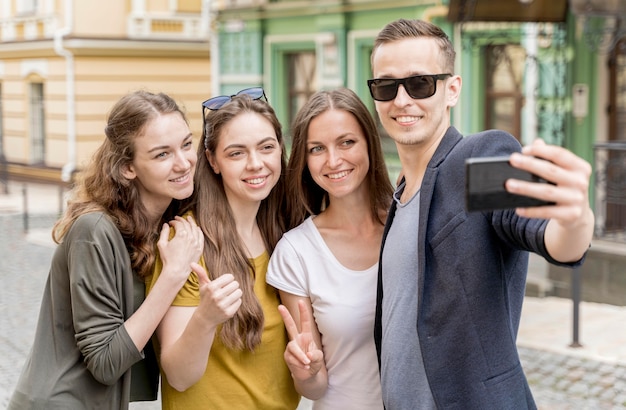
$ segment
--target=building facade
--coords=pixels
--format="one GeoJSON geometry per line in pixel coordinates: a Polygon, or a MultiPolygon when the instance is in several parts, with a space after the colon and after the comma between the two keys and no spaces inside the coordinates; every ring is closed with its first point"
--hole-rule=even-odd
{"type": "MultiPolygon", "coordinates": [[[[232,94],[246,87],[262,86],[287,131],[299,107],[314,91],[342,86],[354,89],[375,115],[374,105],[365,82],[371,76],[370,55],[375,36],[386,23],[398,18],[421,18],[441,26],[451,38],[457,51],[457,73],[463,77],[462,97],[452,113],[452,124],[465,134],[491,128],[506,129],[525,144],[538,137],[571,150],[594,165],[594,172],[590,200],[597,217],[596,238],[586,266],[593,272],[583,275],[589,282],[589,288],[601,286],[596,295],[587,295],[588,299],[626,305],[626,272],[621,268],[626,260],[626,107],[626,25],[626,2],[621,0],[484,0],[219,0],[212,3],[212,50],[213,88],[217,94],[232,94]]],[[[399,170],[394,147],[381,128],[389,168],[393,178],[399,170]]],[[[569,293],[569,272],[561,272],[552,277],[556,291],[569,293]]]]}
{"type": "MultiPolygon", "coordinates": [[[[570,149],[593,164],[594,170],[590,199],[597,218],[596,235],[587,267],[588,288],[601,286],[596,295],[586,298],[626,305],[626,246],[626,16],[626,3],[622,0],[291,0],[117,0],[102,2],[71,0],[0,0],[0,178],[27,176],[55,182],[69,181],[104,138],[103,128],[108,110],[126,92],[140,88],[167,92],[186,106],[193,135],[201,135],[201,102],[214,95],[231,95],[247,87],[263,86],[289,138],[289,127],[299,107],[316,90],[345,86],[355,90],[375,115],[375,109],[365,81],[371,77],[370,55],[375,36],[386,23],[398,18],[420,18],[438,24],[449,34],[457,51],[457,73],[463,77],[462,97],[452,113],[452,124],[465,134],[491,128],[507,129],[524,144],[538,137],[570,149]]],[[[392,179],[399,172],[394,143],[380,129],[392,179]]],[[[555,289],[568,292],[569,272],[551,273],[555,289]]]]}
{"type": "Polygon", "coordinates": [[[109,109],[123,94],[138,89],[168,93],[186,108],[192,131],[197,137],[201,132],[201,102],[210,95],[209,20],[208,3],[200,0],[118,0],[101,2],[72,0],[0,0],[0,151],[3,161],[3,175],[16,178],[21,176],[53,181],[70,181],[73,173],[88,159],[104,137],[103,129],[109,109]]]}

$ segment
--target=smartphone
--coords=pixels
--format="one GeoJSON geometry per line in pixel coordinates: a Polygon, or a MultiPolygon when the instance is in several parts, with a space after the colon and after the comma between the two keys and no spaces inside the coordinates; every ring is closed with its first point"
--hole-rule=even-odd
{"type": "Polygon", "coordinates": [[[553,205],[554,203],[507,192],[504,185],[507,179],[515,179],[540,183],[549,183],[549,182],[529,172],[515,168],[509,164],[509,156],[492,157],[470,158],[465,160],[466,174],[466,207],[468,211],[486,211],[490,210],[553,205]]]}

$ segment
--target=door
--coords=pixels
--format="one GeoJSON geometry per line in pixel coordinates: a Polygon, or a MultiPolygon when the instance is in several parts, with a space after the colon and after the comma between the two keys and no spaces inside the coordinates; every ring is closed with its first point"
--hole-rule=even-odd
{"type": "Polygon", "coordinates": [[[286,88],[288,95],[288,102],[289,106],[288,117],[288,126],[291,125],[298,111],[311,96],[317,91],[316,72],[316,56],[314,51],[300,51],[286,54],[287,74],[287,81],[286,88]]]}
{"type": "Polygon", "coordinates": [[[619,41],[611,52],[609,59],[609,127],[607,161],[604,178],[605,186],[606,210],[605,232],[626,236],[626,36],[619,41]]]}
{"type": "Polygon", "coordinates": [[[487,129],[500,129],[508,132],[521,141],[521,112],[524,102],[522,83],[526,53],[523,47],[518,44],[504,44],[486,46],[486,86],[486,97],[485,124],[487,129]]]}

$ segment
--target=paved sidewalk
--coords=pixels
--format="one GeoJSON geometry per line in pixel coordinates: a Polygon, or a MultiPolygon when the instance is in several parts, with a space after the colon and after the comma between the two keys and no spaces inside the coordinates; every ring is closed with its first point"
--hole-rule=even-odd
{"type": "Polygon", "coordinates": [[[524,303],[518,339],[518,346],[560,354],[564,354],[576,357],[605,363],[626,365],[626,307],[595,303],[582,302],[580,306],[579,331],[579,341],[582,347],[571,347],[573,340],[573,302],[568,299],[554,297],[536,298],[527,297],[524,303]]]}
{"type": "MultiPolygon", "coordinates": [[[[584,302],[580,303],[580,325],[579,340],[581,347],[570,347],[572,340],[572,303],[569,299],[526,297],[523,309],[518,340],[521,360],[539,408],[543,410],[567,410],[626,409],[626,307],[584,302]]],[[[31,344],[42,292],[54,246],[50,238],[50,229],[59,212],[59,187],[28,186],[29,232],[25,235],[23,220],[23,195],[20,184],[11,184],[11,195],[0,194],[0,408],[5,408],[31,344]]],[[[161,407],[158,402],[131,405],[131,409],[156,410],[161,407]]]]}
{"type": "Polygon", "coordinates": [[[571,300],[553,297],[539,298],[527,297],[524,302],[518,338],[518,346],[523,366],[539,408],[546,410],[565,410],[626,409],[626,308],[604,304],[581,302],[579,309],[580,315],[579,342],[582,347],[571,347],[573,340],[572,320],[573,316],[573,304],[571,300]]]}

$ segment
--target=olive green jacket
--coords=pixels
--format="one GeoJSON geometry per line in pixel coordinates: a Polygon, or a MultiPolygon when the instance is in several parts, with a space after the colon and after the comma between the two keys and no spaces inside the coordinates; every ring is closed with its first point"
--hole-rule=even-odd
{"type": "MultiPolygon", "coordinates": [[[[132,271],[128,252],[119,230],[104,213],[89,213],[78,218],[54,253],[48,278],[45,287],[34,341],[9,405],[8,409],[127,409],[131,395],[131,366],[141,361],[145,355],[137,349],[123,325],[143,300],[144,285],[132,271]]],[[[134,399],[155,399],[155,389],[152,394],[132,397],[134,399]]],[[[147,374],[137,372],[143,380],[147,374]]]]}

